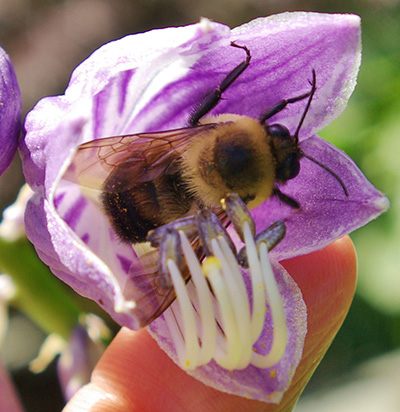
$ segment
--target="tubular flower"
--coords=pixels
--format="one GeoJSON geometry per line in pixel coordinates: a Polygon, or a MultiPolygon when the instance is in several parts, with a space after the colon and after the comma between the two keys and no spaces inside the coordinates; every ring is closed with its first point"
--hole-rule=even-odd
{"type": "Polygon", "coordinates": [[[1,149],[0,156],[0,177],[9,166],[14,156],[17,149],[19,133],[20,133],[20,120],[22,108],[22,101],[16,76],[11,62],[4,50],[0,46],[0,145],[1,149]]]}
{"type": "MultiPolygon", "coordinates": [[[[26,209],[26,232],[41,257],[54,273],[79,293],[96,301],[120,324],[136,330],[146,324],[160,346],[178,363],[196,378],[223,391],[270,402],[278,402],[289,385],[300,359],[307,328],[306,308],[299,287],[277,261],[319,250],[341,236],[365,224],[387,208],[387,199],[369,183],[351,159],[315,134],[341,113],[354,89],[360,60],[360,22],[358,16],[306,13],[287,13],[256,20],[234,29],[206,20],[191,26],[165,29],[129,36],[101,47],[75,70],[64,95],[42,99],[27,116],[25,140],[21,147],[25,177],[35,193],[26,209]],[[189,222],[178,220],[153,242],[157,249],[144,244],[133,245],[122,241],[99,201],[99,192],[68,177],[72,169],[84,170],[93,153],[86,152],[80,166],[74,162],[78,147],[83,143],[108,137],[186,128],[193,111],[245,57],[243,47],[231,47],[233,41],[235,46],[245,46],[251,54],[250,64],[224,92],[223,97],[211,110],[210,115],[229,113],[260,119],[266,111],[283,100],[307,94],[315,72],[316,90],[298,135],[300,150],[308,156],[301,157],[299,174],[281,187],[284,194],[299,203],[301,210],[295,211],[275,195],[253,209],[250,218],[237,202],[230,216],[236,227],[218,228],[213,212],[189,222]],[[275,222],[284,222],[285,236],[269,245],[275,222]],[[201,247],[189,245],[193,231],[201,240],[201,247]],[[258,234],[268,227],[265,238],[258,234]],[[246,251],[235,256],[241,246],[246,251]],[[243,260],[240,267],[235,259],[243,260]]],[[[305,96],[268,118],[268,124],[280,123],[294,135],[307,103],[305,96]]],[[[113,149],[118,155],[123,137],[113,149]]],[[[93,155],[101,157],[103,147],[93,155]]]]}

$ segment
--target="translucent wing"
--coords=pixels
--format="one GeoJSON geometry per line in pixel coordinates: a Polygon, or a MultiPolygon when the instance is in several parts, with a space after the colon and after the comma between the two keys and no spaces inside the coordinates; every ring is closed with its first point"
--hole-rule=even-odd
{"type": "MultiPolygon", "coordinates": [[[[135,262],[130,269],[130,278],[124,294],[136,302],[136,306],[133,310],[134,315],[139,322],[140,327],[145,327],[158,317],[169,307],[176,297],[175,292],[173,288],[163,288],[160,284],[160,279],[158,275],[157,268],[158,253],[155,249],[141,256],[140,261],[135,262]]],[[[184,273],[185,281],[189,281],[189,273],[184,273]]]]}
{"type": "Polygon", "coordinates": [[[78,149],[72,162],[63,177],[69,181],[75,182],[84,187],[101,190],[108,177],[118,169],[117,173],[123,182],[132,182],[132,185],[153,180],[163,173],[167,172],[173,160],[187,149],[187,145],[195,138],[200,138],[215,128],[219,124],[206,124],[197,126],[160,132],[155,132],[105,138],[92,141],[82,144],[78,149]]]}
{"type": "MultiPolygon", "coordinates": [[[[132,311],[139,322],[140,327],[144,327],[163,314],[163,313],[172,303],[175,299],[176,295],[173,287],[167,288],[161,286],[160,279],[158,272],[158,252],[155,248],[143,254],[140,254],[140,258],[133,262],[129,270],[129,279],[124,291],[124,295],[136,302],[136,306],[132,311]]],[[[193,247],[199,259],[204,257],[199,241],[196,235],[191,242],[193,247]]],[[[187,283],[190,279],[190,274],[186,266],[182,271],[183,280],[187,283]]],[[[137,253],[138,244],[134,248],[137,253]]]]}

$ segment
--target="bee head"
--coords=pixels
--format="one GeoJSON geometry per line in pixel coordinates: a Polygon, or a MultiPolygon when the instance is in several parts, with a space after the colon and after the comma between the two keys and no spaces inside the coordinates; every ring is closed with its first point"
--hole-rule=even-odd
{"type": "Polygon", "coordinates": [[[283,183],[296,177],[300,170],[300,159],[302,156],[301,150],[299,149],[297,136],[293,136],[285,126],[279,124],[265,125],[267,134],[270,136],[270,141],[271,149],[275,162],[275,177],[277,181],[283,183]]]}

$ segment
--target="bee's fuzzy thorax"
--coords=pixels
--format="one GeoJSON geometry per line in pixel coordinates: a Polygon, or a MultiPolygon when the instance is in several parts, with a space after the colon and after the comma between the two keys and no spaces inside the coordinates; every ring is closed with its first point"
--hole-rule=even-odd
{"type": "Polygon", "coordinates": [[[182,159],[182,174],[190,191],[207,206],[215,206],[227,193],[236,192],[244,199],[255,205],[259,204],[271,195],[273,188],[274,176],[274,160],[270,148],[269,137],[260,123],[253,118],[231,114],[223,114],[216,117],[208,117],[204,123],[213,122],[217,125],[214,130],[201,139],[197,139],[192,142],[182,159]]]}

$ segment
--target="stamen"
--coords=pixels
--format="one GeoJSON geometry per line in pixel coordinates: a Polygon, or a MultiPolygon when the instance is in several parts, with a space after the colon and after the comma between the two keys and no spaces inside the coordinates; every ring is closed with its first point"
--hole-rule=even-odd
{"type": "Polygon", "coordinates": [[[253,341],[257,340],[261,333],[264,325],[266,309],[265,301],[266,299],[261,265],[259,260],[256,246],[252,235],[250,226],[246,222],[243,228],[247,258],[249,265],[252,286],[253,302],[251,325],[252,337],[253,341]]]}
{"type": "Polygon", "coordinates": [[[270,351],[267,355],[261,355],[253,352],[252,360],[252,364],[261,368],[267,368],[272,366],[279,362],[285,351],[287,343],[287,327],[283,304],[271,265],[268,256],[268,250],[266,242],[262,242],[259,247],[260,258],[262,267],[266,291],[266,296],[269,303],[273,326],[273,339],[270,351]]]}
{"type": "Polygon", "coordinates": [[[174,260],[169,259],[167,264],[172,280],[182,316],[184,345],[184,354],[178,354],[183,368],[190,370],[197,368],[198,360],[199,348],[196,323],[194,310],[186,289],[186,286],[179,269],[174,260]]]}
{"type": "Polygon", "coordinates": [[[199,313],[200,315],[201,333],[199,334],[202,342],[199,358],[199,364],[207,364],[212,358],[214,354],[216,345],[217,326],[215,320],[213,305],[212,295],[206,280],[203,274],[202,268],[185,233],[181,231],[179,231],[183,252],[190,272],[192,276],[191,278],[196,290],[200,307],[199,313]]]}
{"type": "Polygon", "coordinates": [[[177,298],[176,302],[164,314],[176,351],[180,365],[185,369],[192,370],[213,360],[222,367],[229,370],[243,369],[252,364],[260,368],[270,367],[279,362],[285,352],[287,342],[287,328],[283,304],[271,265],[268,258],[269,236],[264,237],[256,244],[248,219],[243,219],[241,231],[245,242],[246,257],[249,267],[249,274],[250,285],[246,285],[241,269],[232,250],[232,245],[226,240],[227,234],[222,235],[215,233],[207,239],[208,256],[201,265],[184,230],[178,230],[182,253],[191,276],[192,284],[186,285],[179,266],[173,257],[167,259],[167,267],[177,298]],[[255,352],[254,346],[257,342],[263,330],[267,311],[267,302],[273,327],[272,341],[268,353],[263,355],[255,352]]]}
{"type": "Polygon", "coordinates": [[[233,303],[228,291],[227,285],[221,273],[221,263],[217,258],[211,257],[204,262],[203,267],[206,275],[211,285],[213,292],[218,303],[218,307],[221,315],[222,322],[221,326],[225,334],[225,344],[222,350],[216,352],[214,358],[217,363],[224,368],[230,370],[234,370],[240,359],[241,354],[239,342],[239,333],[234,313],[233,303]]]}
{"type": "Polygon", "coordinates": [[[239,271],[239,276],[235,276],[235,272],[238,271],[237,264],[233,255],[223,238],[219,237],[218,240],[214,239],[212,243],[214,255],[220,262],[222,274],[227,288],[226,294],[229,296],[233,310],[232,314],[236,325],[236,329],[238,333],[238,339],[235,343],[238,353],[238,358],[233,369],[240,369],[245,368],[249,364],[251,357],[251,350],[252,346],[250,324],[250,310],[244,282],[239,271]],[[232,261],[235,265],[231,265],[232,261]]]}

